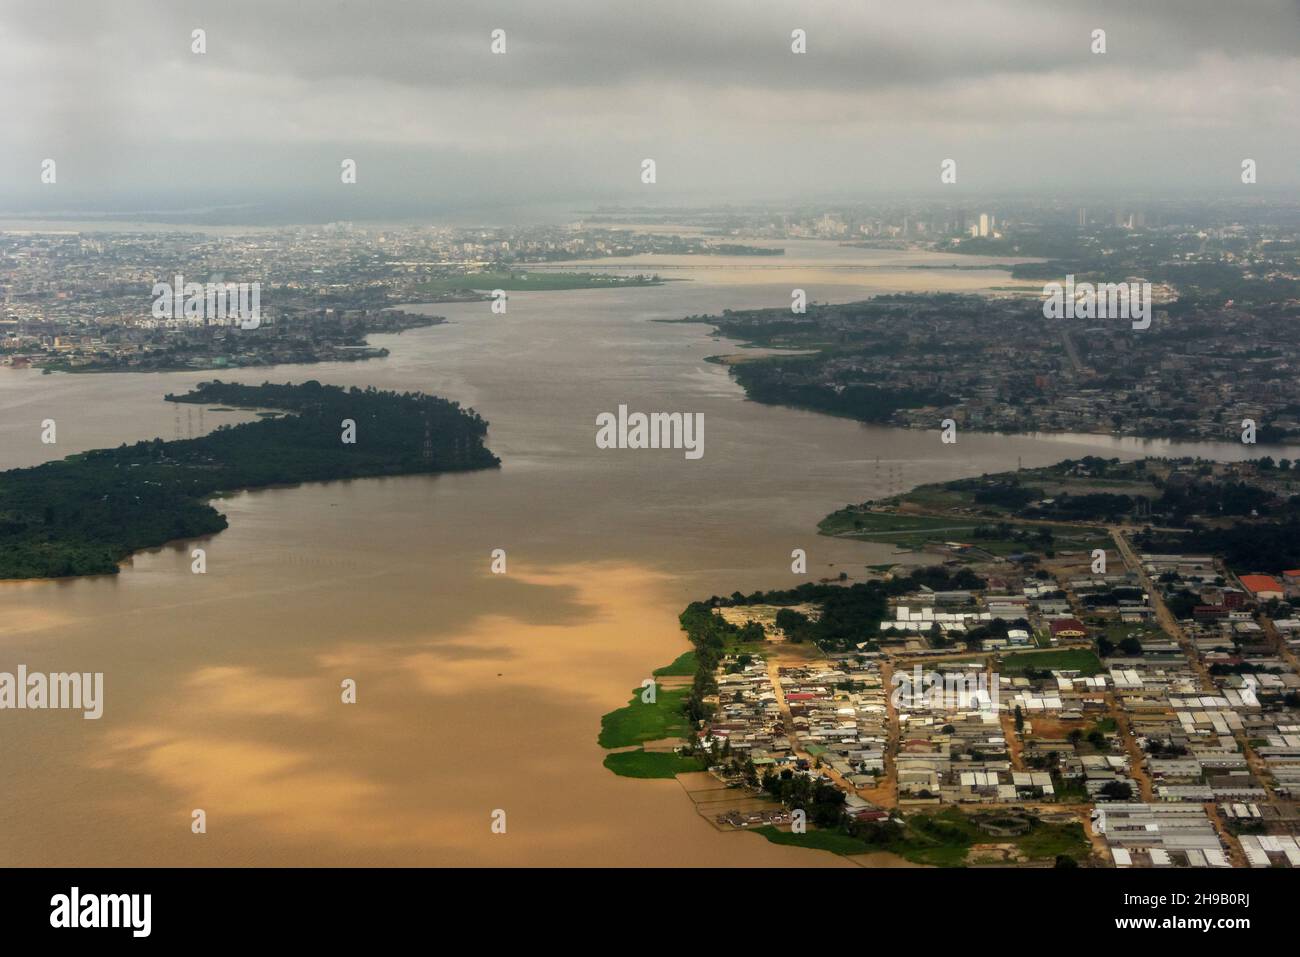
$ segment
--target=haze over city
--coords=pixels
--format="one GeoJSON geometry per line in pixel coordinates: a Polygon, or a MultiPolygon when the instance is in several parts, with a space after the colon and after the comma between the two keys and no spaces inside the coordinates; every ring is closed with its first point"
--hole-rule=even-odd
{"type": "Polygon", "coordinates": [[[411,212],[605,201],[646,203],[775,200],[935,192],[940,160],[958,159],[957,191],[1212,192],[1231,189],[1242,156],[1257,160],[1263,193],[1296,188],[1300,125],[1300,7],[1292,0],[1259,0],[1243,8],[1213,0],[1047,4],[1030,0],[942,3],[663,2],[659,3],[374,3],[144,2],[78,6],[14,0],[0,9],[0,212],[101,210],[141,212],[249,204],[294,221],[394,217],[411,212]],[[39,163],[49,156],[60,162],[57,190],[39,182],[39,163]],[[337,189],[342,158],[358,161],[356,189],[337,189]],[[639,163],[656,158],[660,175],[653,189],[639,183],[639,163]],[[1091,53],[1089,36],[1097,27],[1107,31],[1106,54],[1091,53]],[[489,33],[506,30],[507,55],[489,52],[489,33]],[[190,32],[207,30],[207,53],[191,54],[190,32]],[[805,29],[808,54],[791,55],[790,35],[805,29]]]}

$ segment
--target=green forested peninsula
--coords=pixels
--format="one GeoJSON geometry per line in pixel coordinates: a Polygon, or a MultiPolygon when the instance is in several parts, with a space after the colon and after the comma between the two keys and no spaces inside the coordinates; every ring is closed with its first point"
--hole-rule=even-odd
{"type": "Polygon", "coordinates": [[[316,380],[300,384],[248,386],[217,381],[202,384],[186,395],[168,395],[166,400],[280,410],[283,415],[219,429],[201,438],[171,441],[156,439],[78,454],[39,466],[0,472],[0,579],[41,578],[117,573],[119,563],[134,551],[221,531],[228,521],[205,500],[219,492],[298,482],[492,468],[501,463],[484,445],[488,423],[471,410],[435,396],[320,385],[316,380]],[[344,419],[355,423],[352,436],[345,433],[344,419]]]}

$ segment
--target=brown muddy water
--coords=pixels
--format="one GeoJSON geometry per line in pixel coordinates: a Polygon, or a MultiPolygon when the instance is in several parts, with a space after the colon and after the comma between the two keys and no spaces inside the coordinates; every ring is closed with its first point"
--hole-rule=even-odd
{"type": "MultiPolygon", "coordinates": [[[[507,316],[492,316],[486,302],[427,307],[451,324],[371,340],[393,350],[387,360],[224,373],[235,381],[319,381],[438,393],[475,407],[491,422],[489,445],[504,461],[499,472],[345,482],[240,493],[220,502],[231,527],[206,542],[208,574],[191,575],[188,543],[135,556],[117,577],[0,585],[0,670],[104,672],[104,716],[97,721],[58,711],[0,711],[0,865],[851,865],[829,854],[774,846],[753,835],[719,833],[697,814],[677,782],[621,779],[604,770],[596,740],[600,715],[624,703],[642,679],[687,648],[675,616],[692,598],[792,584],[790,550],[807,548],[812,576],[859,572],[892,549],[817,538],[815,523],[833,508],[882,494],[885,475],[904,486],[1084,455],[1198,454],[1240,458],[1242,448],[1071,437],[966,436],[946,447],[935,433],[895,430],[747,402],[724,368],[703,359],[739,346],[711,339],[707,326],[648,322],[729,308],[788,306],[794,285],[825,302],[902,290],[982,290],[1011,284],[1004,271],[906,270],[905,265],[950,259],[798,242],[774,271],[747,259],[710,259],[728,269],[693,270],[699,259],[645,261],[680,281],[656,287],[511,294],[507,316]],[[621,404],[632,410],[704,413],[705,455],[696,462],[673,450],[598,450],[594,417],[621,404]],[[494,548],[507,550],[508,574],[490,574],[494,548]],[[340,703],[340,681],[357,681],[357,704],[340,703]],[[206,811],[207,834],[191,834],[191,811],[206,811]],[[493,810],[506,811],[506,834],[490,831],[493,810]]],[[[74,376],[0,369],[0,468],[28,465],[80,450],[213,427],[248,415],[176,408],[161,399],[215,373],[74,376]],[[57,420],[59,445],[40,445],[40,420],[57,420]]]]}

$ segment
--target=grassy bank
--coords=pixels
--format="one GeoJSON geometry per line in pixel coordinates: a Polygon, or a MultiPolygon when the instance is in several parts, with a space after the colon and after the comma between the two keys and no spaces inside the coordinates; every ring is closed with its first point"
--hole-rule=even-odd
{"type": "Polygon", "coordinates": [[[672,778],[679,774],[706,770],[705,762],[701,759],[693,757],[686,757],[673,752],[648,752],[642,749],[629,751],[615,752],[607,755],[602,763],[606,768],[621,776],[646,779],[655,778],[672,778]]]}
{"type": "Polygon", "coordinates": [[[643,689],[636,688],[629,704],[603,716],[598,742],[602,748],[613,749],[673,737],[684,737],[688,732],[683,706],[687,693],[686,689],[667,690],[658,688],[655,703],[644,703],[642,699],[643,689]]]}
{"type": "Polygon", "coordinates": [[[998,523],[1004,520],[994,517],[943,516],[890,512],[876,512],[846,507],[827,516],[818,525],[820,534],[895,545],[900,548],[919,549],[934,543],[957,541],[974,546],[988,553],[1001,556],[1042,549],[1048,540],[1055,549],[1089,550],[1109,543],[1109,536],[1104,530],[1072,525],[1008,522],[1004,533],[999,533],[998,523]],[[1045,531],[1051,534],[1050,540],[1040,537],[1045,531]]]}
{"type": "MultiPolygon", "coordinates": [[[[1080,823],[1049,824],[1030,817],[1027,832],[1017,836],[993,836],[982,830],[973,816],[951,807],[939,811],[906,815],[901,825],[890,822],[850,826],[860,832],[856,835],[840,830],[816,829],[800,835],[769,826],[755,828],[754,832],[777,844],[829,851],[843,856],[883,851],[895,854],[913,863],[941,867],[964,867],[973,847],[980,844],[1009,844],[1015,847],[1020,856],[1031,861],[1043,861],[1066,857],[1082,863],[1090,854],[1090,846],[1080,823]]],[[[997,813],[985,814],[991,821],[998,818],[997,813]]]]}

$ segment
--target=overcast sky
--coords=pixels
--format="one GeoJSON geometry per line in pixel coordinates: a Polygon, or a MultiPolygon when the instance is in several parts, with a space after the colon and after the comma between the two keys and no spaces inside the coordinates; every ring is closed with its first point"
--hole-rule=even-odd
{"type": "Polygon", "coordinates": [[[353,202],[421,201],[448,206],[505,203],[747,200],[942,192],[1191,190],[1206,193],[1239,188],[1240,161],[1257,159],[1260,189],[1300,187],[1300,0],[893,0],[583,0],[436,2],[304,0],[4,0],[0,5],[0,208],[159,208],[284,197],[325,202],[348,189],[353,202]],[[938,164],[950,156],[958,163],[958,185],[940,187],[938,164]],[[658,184],[640,185],[640,162],[650,156],[658,164],[658,184]],[[507,54],[493,56],[488,46],[493,28],[506,30],[507,54]],[[358,162],[357,186],[338,182],[343,158],[358,162]],[[40,163],[55,158],[58,184],[40,185],[40,163]],[[207,54],[190,53],[192,29],[207,30],[207,54]],[[790,33],[806,29],[808,53],[791,54],[790,33]],[[1091,53],[1091,31],[1105,29],[1107,53],[1091,53]]]}

